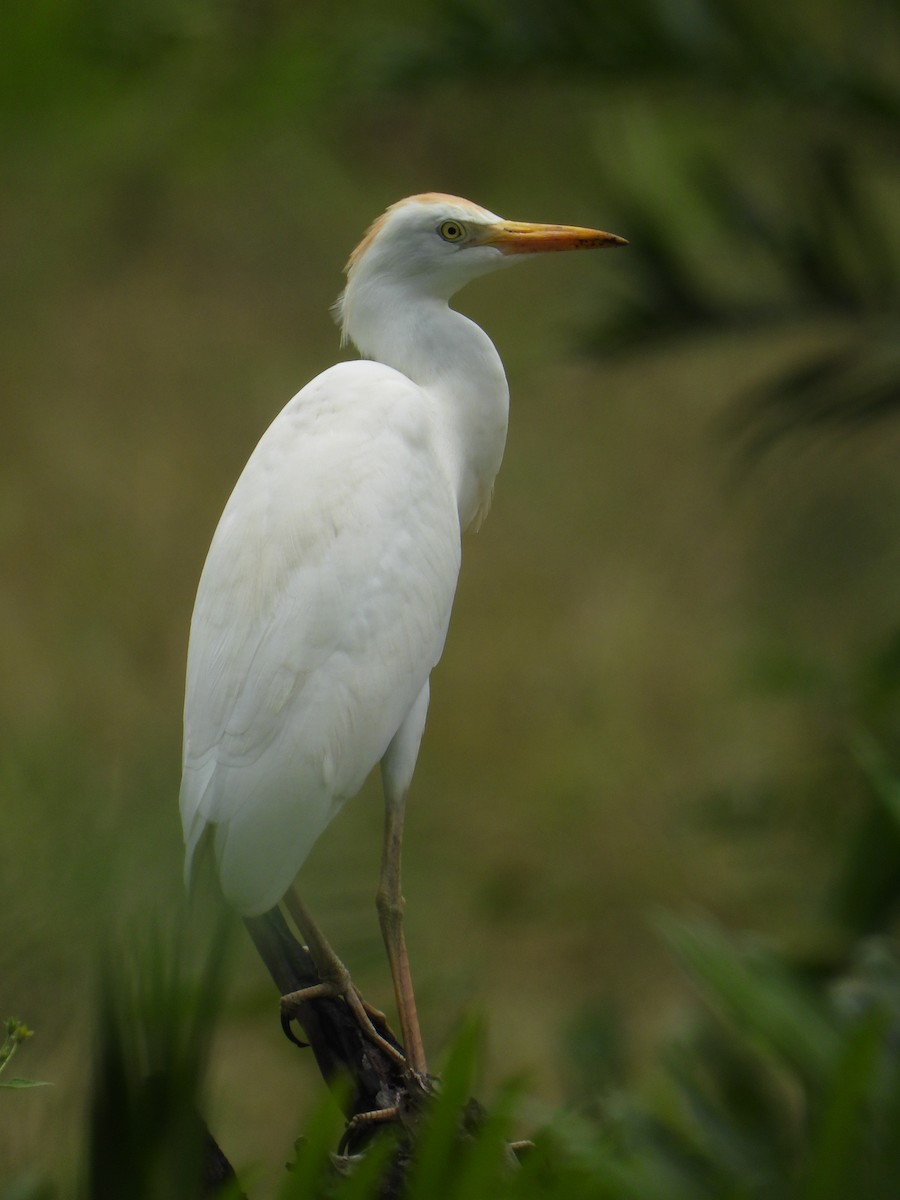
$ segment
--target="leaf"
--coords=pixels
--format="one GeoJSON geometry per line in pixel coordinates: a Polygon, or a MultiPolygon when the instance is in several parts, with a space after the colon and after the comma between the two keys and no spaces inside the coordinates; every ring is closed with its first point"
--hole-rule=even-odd
{"type": "Polygon", "coordinates": [[[862,1177],[861,1166],[865,1143],[864,1135],[871,1125],[869,1103],[875,1090],[879,1065],[884,1052],[889,1021],[885,1013],[876,1011],[870,1014],[849,1033],[836,1066],[833,1079],[824,1099],[825,1103],[807,1171],[803,1196],[805,1200],[840,1200],[851,1193],[862,1177]]]}
{"type": "Polygon", "coordinates": [[[21,1089],[48,1086],[53,1086],[51,1081],[34,1080],[19,1078],[13,1078],[0,1083],[0,1088],[17,1089],[21,1089]]]}
{"type": "Polygon", "coordinates": [[[455,1193],[454,1177],[459,1159],[459,1147],[465,1138],[463,1130],[467,1122],[467,1098],[471,1093],[477,1069],[482,1039],[482,1028],[477,1022],[471,1021],[462,1027],[454,1042],[441,1075],[442,1084],[419,1134],[409,1185],[410,1194],[425,1197],[447,1197],[455,1193]]]}
{"type": "Polygon", "coordinates": [[[766,1052],[799,1072],[806,1082],[815,1085],[828,1076],[840,1044],[839,1034],[821,999],[796,976],[772,953],[751,944],[737,947],[710,922],[687,922],[666,918],[657,922],[665,939],[685,967],[703,983],[705,997],[735,1029],[766,1052]]]}
{"type": "Polygon", "coordinates": [[[876,796],[890,815],[900,825],[900,778],[894,773],[891,763],[876,739],[866,731],[859,731],[854,739],[853,748],[856,760],[876,796]]]}

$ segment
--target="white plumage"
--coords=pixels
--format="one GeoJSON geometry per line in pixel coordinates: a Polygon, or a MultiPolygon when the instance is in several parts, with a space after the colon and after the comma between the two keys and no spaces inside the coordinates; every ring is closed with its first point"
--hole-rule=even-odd
{"type": "MultiPolygon", "coordinates": [[[[449,298],[468,281],[529,253],[624,244],[622,239],[600,231],[509,222],[460,198],[430,193],[396,203],[375,222],[349,260],[347,286],[336,307],[344,335],[370,360],[338,364],[311,381],[278,415],[250,457],[220,520],[202,573],[192,620],[188,658],[181,807],[189,870],[204,832],[212,826],[221,886],[230,903],[248,917],[276,906],[326,825],[381,761],[387,813],[379,906],[411,1067],[425,1071],[400,921],[400,843],[403,809],[425,723],[429,677],[443,650],[459,570],[461,532],[480,523],[487,511],[507,436],[508,392],[502,363],[485,332],[448,306],[449,298]]],[[[346,971],[330,950],[322,978],[346,979],[346,971]]],[[[311,940],[328,948],[314,928],[311,940]]]]}
{"type": "Polygon", "coordinates": [[[185,715],[185,750],[182,807],[189,858],[207,824],[214,824],[221,885],[229,901],[244,914],[256,914],[276,905],[327,823],[379,762],[425,685],[444,644],[460,562],[460,531],[452,482],[439,452],[434,407],[420,389],[391,369],[372,362],[344,363],[325,372],[294,397],[266,432],[243,471],[218,525],[200,582],[191,630],[185,715]]]}

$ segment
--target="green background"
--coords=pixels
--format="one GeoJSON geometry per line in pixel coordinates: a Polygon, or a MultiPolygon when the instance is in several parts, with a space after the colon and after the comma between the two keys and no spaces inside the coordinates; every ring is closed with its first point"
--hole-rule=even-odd
{"type": "MultiPolygon", "coordinates": [[[[597,1013],[618,1010],[629,1078],[647,1077],[661,1036],[678,1024],[684,984],[652,924],[656,912],[706,910],[730,925],[758,929],[799,956],[827,955],[842,933],[831,899],[836,865],[869,809],[852,746],[860,727],[895,736],[900,523],[896,365],[890,354],[900,261],[897,12],[888,4],[554,4],[317,4],[12,0],[0,19],[0,251],[3,260],[0,637],[0,1006],[37,1030],[15,1067],[55,1086],[2,1099],[0,1163],[69,1179],[81,1156],[97,955],[150,924],[184,920],[177,799],[183,667],[193,594],[210,537],[233,482],[266,424],[299,387],[342,355],[329,311],[346,257],[371,219],[396,198],[426,189],[459,193],[508,217],[601,226],[631,239],[629,250],[540,261],[474,284],[456,302],[491,334],[507,367],[512,396],[510,438],[488,523],[464,545],[464,568],[410,804],[405,863],[408,933],[427,1048],[436,1056],[466,1013],[486,1016],[489,1079],[524,1071],[538,1110],[570,1097],[579,1029],[597,1013]],[[826,363],[811,389],[795,372],[826,363]]],[[[210,1122],[232,1161],[275,1173],[322,1084],[281,1038],[272,986],[240,934],[210,1083],[210,1122]]],[[[328,830],[300,877],[304,895],[370,1001],[387,1004],[390,992],[374,911],[381,811],[375,780],[328,830]]]]}

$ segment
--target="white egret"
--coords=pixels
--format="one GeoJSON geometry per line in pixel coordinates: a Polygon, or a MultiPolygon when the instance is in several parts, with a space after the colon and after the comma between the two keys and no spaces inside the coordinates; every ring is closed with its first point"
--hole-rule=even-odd
{"type": "Polygon", "coordinates": [[[400,856],[404,808],[427,716],[430,674],[442,654],[460,565],[462,531],[479,526],[488,509],[507,434],[508,386],[499,356],[483,330],[448,306],[449,297],[474,278],[534,253],[624,245],[624,238],[576,227],[512,222],[458,197],[432,193],[400,200],[375,221],[348,261],[346,287],[336,306],[344,340],[353,342],[365,358],[332,366],[297,393],[266,430],[234,488],[214,535],[196,595],[188,653],[181,805],[188,871],[204,832],[212,828],[220,884],[227,900],[246,917],[261,914],[284,901],[310,945],[322,979],[320,994],[343,994],[367,1023],[348,973],[322,938],[291,885],[318,836],[380,762],[385,803],[383,855],[377,901],[409,1068],[424,1075],[425,1063],[402,928],[400,856]]]}

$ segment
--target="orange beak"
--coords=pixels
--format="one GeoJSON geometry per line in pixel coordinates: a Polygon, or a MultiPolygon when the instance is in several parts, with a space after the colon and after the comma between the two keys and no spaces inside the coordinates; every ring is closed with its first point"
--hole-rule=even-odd
{"type": "Polygon", "coordinates": [[[522,254],[602,248],[628,245],[627,240],[614,234],[586,228],[558,225],[505,221],[490,227],[484,240],[486,244],[495,246],[504,254],[522,254]]]}

